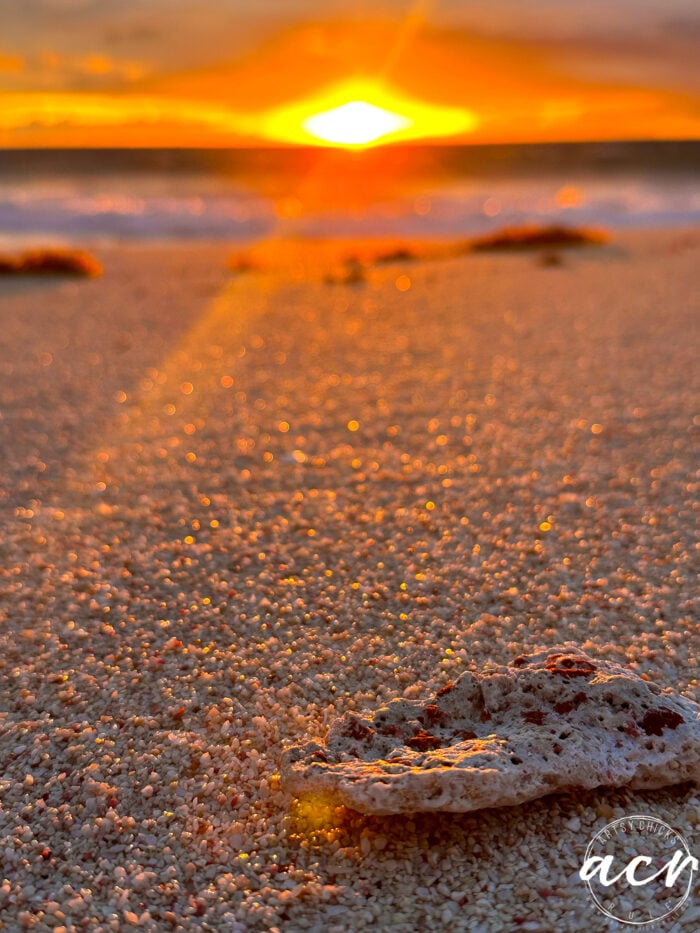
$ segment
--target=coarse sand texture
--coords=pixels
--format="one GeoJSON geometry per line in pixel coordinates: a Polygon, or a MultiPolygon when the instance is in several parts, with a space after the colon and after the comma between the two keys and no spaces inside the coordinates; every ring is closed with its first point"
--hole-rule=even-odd
{"type": "MultiPolygon", "coordinates": [[[[589,841],[609,820],[648,812],[670,824],[697,850],[700,798],[693,783],[654,790],[593,789],[469,813],[369,816],[319,798],[297,800],[282,784],[283,750],[313,739],[323,746],[333,721],[429,698],[529,654],[563,646],[670,693],[656,699],[671,710],[698,700],[697,515],[698,337],[696,300],[700,234],[688,230],[627,233],[596,249],[569,250],[562,265],[545,266],[531,252],[483,253],[367,267],[360,281],[329,283],[294,264],[229,271],[230,248],[208,244],[88,246],[104,269],[102,278],[3,277],[0,281],[0,902],[2,931],[176,931],[374,933],[610,930],[578,874],[589,841]]],[[[672,930],[693,933],[700,927],[700,899],[695,888],[672,930]]],[[[562,680],[562,697],[588,690],[586,677],[562,680]]],[[[647,736],[654,747],[681,735],[680,727],[647,736]]],[[[624,747],[637,748],[640,737],[616,730],[624,747]]],[[[582,702],[569,719],[583,724],[590,709],[582,702]]],[[[550,713],[552,698],[525,711],[550,713]]],[[[440,724],[424,723],[424,732],[441,737],[440,724]]]]}

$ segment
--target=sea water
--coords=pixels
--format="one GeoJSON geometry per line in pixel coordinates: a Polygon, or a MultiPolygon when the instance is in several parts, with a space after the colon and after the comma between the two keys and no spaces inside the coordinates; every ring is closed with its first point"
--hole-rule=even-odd
{"type": "Polygon", "coordinates": [[[386,148],[352,153],[333,150],[7,150],[0,152],[0,246],[14,245],[187,239],[249,241],[273,235],[310,236],[399,235],[429,237],[469,236],[509,225],[557,223],[618,229],[628,227],[691,226],[700,223],[700,143],[657,142],[518,146],[386,148]]]}

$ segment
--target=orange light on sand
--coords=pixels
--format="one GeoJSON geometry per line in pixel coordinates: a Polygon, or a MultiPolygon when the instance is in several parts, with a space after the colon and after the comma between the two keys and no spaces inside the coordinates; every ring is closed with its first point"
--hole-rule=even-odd
{"type": "Polygon", "coordinates": [[[473,130],[479,121],[471,110],[435,105],[402,95],[379,82],[358,80],[344,83],[306,99],[268,111],[257,122],[257,129],[264,137],[274,141],[353,148],[362,148],[384,143],[451,136],[473,130]]]}

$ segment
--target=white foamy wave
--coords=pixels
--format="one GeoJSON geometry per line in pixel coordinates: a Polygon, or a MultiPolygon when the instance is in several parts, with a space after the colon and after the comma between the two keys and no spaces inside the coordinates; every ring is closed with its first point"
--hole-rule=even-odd
{"type": "Polygon", "coordinates": [[[84,238],[140,239],[149,238],[211,238],[246,239],[264,235],[273,223],[271,206],[257,199],[223,193],[171,195],[142,193],[134,195],[106,189],[93,193],[77,190],[66,184],[61,185],[61,190],[47,190],[46,184],[38,184],[35,190],[28,184],[20,190],[0,190],[0,235],[27,240],[50,234],[68,240],[84,238]]]}
{"type": "Polygon", "coordinates": [[[290,217],[280,212],[274,198],[235,187],[231,180],[211,175],[174,175],[163,172],[137,175],[113,173],[82,175],[63,172],[59,177],[23,177],[20,184],[0,180],[0,243],[52,241],[175,239],[253,240],[274,233],[311,236],[376,235],[453,236],[477,234],[499,227],[527,223],[559,223],[597,225],[613,229],[627,227],[690,225],[700,223],[700,192],[695,175],[648,174],[625,177],[603,177],[590,173],[577,177],[518,177],[454,179],[448,184],[424,184],[419,191],[383,202],[367,204],[363,210],[301,209],[290,217]]]}

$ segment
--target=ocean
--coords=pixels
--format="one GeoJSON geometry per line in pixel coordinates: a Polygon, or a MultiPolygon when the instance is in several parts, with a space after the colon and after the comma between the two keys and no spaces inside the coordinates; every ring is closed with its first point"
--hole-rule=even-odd
{"type": "Polygon", "coordinates": [[[483,233],[498,227],[535,223],[585,224],[611,229],[635,227],[691,226],[700,223],[700,142],[607,143],[452,147],[387,147],[359,152],[326,149],[160,150],[0,150],[0,245],[6,247],[39,244],[195,239],[202,240],[252,241],[272,235],[313,237],[367,235],[442,237],[483,233]]]}

